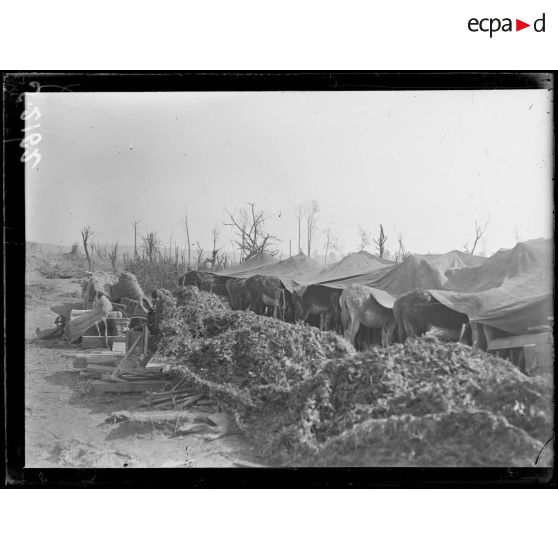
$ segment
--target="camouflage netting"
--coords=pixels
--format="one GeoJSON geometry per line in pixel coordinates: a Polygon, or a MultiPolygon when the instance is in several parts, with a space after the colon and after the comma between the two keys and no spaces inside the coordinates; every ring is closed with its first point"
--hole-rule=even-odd
{"type": "MultiPolygon", "coordinates": [[[[194,287],[185,287],[178,294],[179,305],[168,304],[162,326],[164,337],[158,352],[170,362],[169,369],[184,375],[194,387],[210,394],[222,407],[233,415],[240,429],[253,441],[260,458],[273,465],[404,466],[514,466],[533,465],[538,452],[553,433],[552,387],[546,379],[526,377],[510,363],[458,343],[443,344],[434,339],[421,339],[383,349],[375,348],[356,354],[348,342],[331,332],[324,333],[309,326],[295,325],[241,311],[232,311],[216,295],[200,292],[194,287]]],[[[548,463],[550,451],[548,447],[541,458],[541,463],[548,463]]]]}

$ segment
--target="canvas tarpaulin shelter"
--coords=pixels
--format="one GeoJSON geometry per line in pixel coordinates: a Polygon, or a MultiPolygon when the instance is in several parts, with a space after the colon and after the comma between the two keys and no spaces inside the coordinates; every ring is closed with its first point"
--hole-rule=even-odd
{"type": "Polygon", "coordinates": [[[453,273],[444,290],[430,290],[431,294],[441,303],[453,310],[466,314],[472,322],[488,325],[513,335],[526,334],[541,326],[550,326],[553,319],[553,276],[552,241],[545,239],[537,239],[517,244],[512,250],[501,250],[486,260],[482,265],[471,268],[465,268],[453,273]]]}
{"type": "Polygon", "coordinates": [[[427,290],[441,303],[453,310],[467,315],[471,321],[492,326],[512,335],[528,333],[539,326],[550,325],[553,318],[553,241],[546,239],[536,239],[517,244],[513,249],[499,251],[489,258],[474,256],[458,251],[437,255],[411,255],[402,262],[394,264],[363,252],[351,255],[323,270],[319,263],[301,254],[282,261],[270,257],[259,261],[259,266],[249,262],[217,273],[225,277],[247,277],[257,274],[279,277],[290,291],[296,289],[301,295],[312,283],[340,290],[351,285],[363,285],[371,288],[377,302],[387,308],[392,308],[395,298],[414,289],[427,290]],[[353,274],[355,270],[369,267],[366,272],[353,274]]]}
{"type": "Polygon", "coordinates": [[[216,275],[228,278],[247,278],[256,275],[272,276],[277,277],[281,280],[287,289],[291,291],[298,285],[303,283],[306,284],[321,270],[322,266],[317,262],[307,257],[301,253],[285,260],[279,261],[270,256],[261,258],[262,265],[254,265],[253,258],[237,266],[220,271],[216,275]]]}
{"type": "Polygon", "coordinates": [[[261,269],[279,262],[280,261],[269,254],[265,253],[261,253],[255,255],[251,258],[239,264],[213,273],[217,276],[221,276],[229,278],[246,278],[259,273],[261,269]]]}
{"type": "Polygon", "coordinates": [[[324,283],[330,286],[340,288],[354,284],[362,285],[386,291],[393,296],[398,296],[415,289],[444,289],[450,278],[456,271],[472,265],[477,265],[487,259],[485,258],[464,254],[458,251],[454,251],[439,255],[410,255],[403,262],[389,265],[384,265],[367,273],[351,277],[340,278],[324,283]]]}
{"type": "Polygon", "coordinates": [[[311,279],[311,283],[321,284],[334,281],[343,281],[358,276],[390,267],[394,265],[392,261],[386,260],[365,251],[361,251],[347,255],[339,261],[323,269],[311,279]]]}
{"type": "Polygon", "coordinates": [[[258,275],[262,275],[279,278],[288,290],[292,292],[294,288],[301,284],[308,284],[311,280],[323,267],[317,262],[301,253],[284,260],[279,260],[266,254],[260,254],[234,267],[231,267],[218,272],[214,275],[225,278],[244,279],[258,275]]]}

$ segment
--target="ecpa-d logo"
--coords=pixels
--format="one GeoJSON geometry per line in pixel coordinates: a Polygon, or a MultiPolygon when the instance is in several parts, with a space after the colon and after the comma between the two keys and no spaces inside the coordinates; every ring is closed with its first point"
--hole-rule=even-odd
{"type": "Polygon", "coordinates": [[[473,18],[469,19],[468,24],[469,31],[474,32],[488,32],[491,39],[493,34],[499,32],[507,32],[520,31],[529,27],[532,27],[535,32],[545,32],[545,13],[543,13],[541,17],[535,20],[532,25],[516,18],[515,21],[515,30],[513,27],[512,18],[481,18],[483,19],[473,18]]]}

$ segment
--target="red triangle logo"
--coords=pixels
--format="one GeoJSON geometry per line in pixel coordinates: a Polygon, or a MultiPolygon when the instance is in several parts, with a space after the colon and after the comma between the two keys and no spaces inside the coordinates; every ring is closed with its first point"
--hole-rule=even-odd
{"type": "Polygon", "coordinates": [[[516,31],[519,31],[526,28],[530,26],[531,25],[522,21],[523,20],[516,19],[516,31]]]}

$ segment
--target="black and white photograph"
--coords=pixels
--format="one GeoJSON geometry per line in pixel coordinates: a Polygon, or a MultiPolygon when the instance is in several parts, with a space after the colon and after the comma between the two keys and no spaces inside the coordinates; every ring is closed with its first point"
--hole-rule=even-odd
{"type": "Polygon", "coordinates": [[[483,76],[463,75],[460,87],[442,84],[428,73],[400,88],[395,75],[380,75],[393,85],[376,87],[377,74],[365,74],[341,87],[297,86],[295,75],[262,87],[195,87],[196,77],[170,89],[151,75],[147,86],[118,87],[127,76],[105,76],[103,88],[83,87],[83,76],[18,75],[25,87],[16,108],[20,127],[9,139],[25,168],[25,203],[24,414],[23,451],[25,469],[216,469],[383,468],[387,469],[523,468],[552,470],[554,459],[554,260],[554,156],[553,83],[550,74],[521,75],[498,86],[483,86],[483,76]]]}

